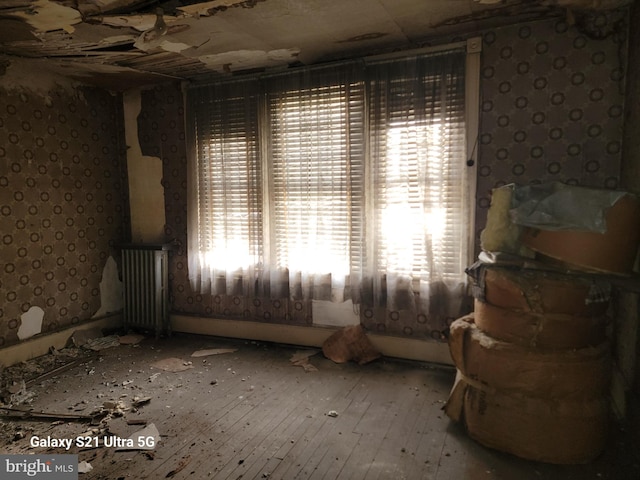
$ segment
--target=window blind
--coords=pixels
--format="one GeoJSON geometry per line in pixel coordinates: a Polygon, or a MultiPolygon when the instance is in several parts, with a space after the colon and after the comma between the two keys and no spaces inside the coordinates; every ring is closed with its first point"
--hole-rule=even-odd
{"type": "Polygon", "coordinates": [[[464,193],[465,183],[465,53],[448,53],[389,61],[369,66],[368,72],[373,185],[375,236],[379,243],[375,251],[377,271],[393,273],[419,279],[442,277],[446,280],[460,280],[467,261],[467,198],[464,193]]]}
{"type": "MultiPolygon", "coordinates": [[[[429,286],[437,282],[458,287],[465,282],[464,269],[468,261],[469,209],[465,130],[465,52],[448,52],[366,63],[356,62],[295,70],[187,90],[195,144],[196,167],[191,179],[197,189],[189,211],[197,243],[191,241],[190,268],[196,268],[200,286],[210,284],[212,291],[236,291],[241,284],[243,294],[338,300],[343,299],[385,301],[401,294],[412,301],[414,291],[428,299],[429,286]]],[[[395,304],[399,308],[413,308],[408,304],[395,304]]]]}
{"type": "Polygon", "coordinates": [[[272,250],[278,267],[314,275],[318,274],[331,275],[340,283],[346,280],[351,270],[361,261],[360,254],[363,242],[364,184],[364,84],[359,73],[351,65],[343,68],[319,68],[299,74],[271,77],[266,85],[268,117],[270,174],[269,179],[272,250]]]}
{"type": "Polygon", "coordinates": [[[195,117],[195,136],[197,153],[198,189],[197,213],[199,228],[197,234],[199,251],[208,272],[205,276],[217,290],[215,279],[237,271],[238,275],[231,275],[230,283],[241,275],[243,269],[261,266],[263,254],[263,175],[259,161],[258,110],[259,92],[256,80],[215,85],[211,87],[194,89],[189,96],[191,109],[195,117]]]}

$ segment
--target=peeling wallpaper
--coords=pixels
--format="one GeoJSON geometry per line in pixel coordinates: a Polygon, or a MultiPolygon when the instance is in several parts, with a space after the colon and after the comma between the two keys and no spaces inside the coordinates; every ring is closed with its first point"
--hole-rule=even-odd
{"type": "Polygon", "coordinates": [[[94,89],[57,88],[46,95],[32,92],[27,88],[6,90],[0,85],[0,237],[2,241],[0,252],[0,347],[17,342],[22,320],[25,313],[36,307],[43,309],[42,332],[48,332],[90,319],[101,308],[100,281],[108,257],[116,254],[113,245],[129,237],[129,225],[122,124],[122,98],[94,89]]]}

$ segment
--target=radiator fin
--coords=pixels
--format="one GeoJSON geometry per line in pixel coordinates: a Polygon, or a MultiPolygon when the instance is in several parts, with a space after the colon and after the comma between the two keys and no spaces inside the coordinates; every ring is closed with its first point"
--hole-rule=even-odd
{"type": "Polygon", "coordinates": [[[168,310],[168,252],[163,250],[144,248],[123,248],[122,253],[122,261],[124,296],[124,328],[137,328],[155,331],[156,336],[170,333],[170,327],[168,310]]]}

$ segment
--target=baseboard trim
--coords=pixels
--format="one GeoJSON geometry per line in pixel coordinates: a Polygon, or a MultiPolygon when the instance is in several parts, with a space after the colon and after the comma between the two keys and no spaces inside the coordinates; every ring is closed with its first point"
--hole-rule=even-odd
{"type": "MultiPolygon", "coordinates": [[[[176,332],[271,342],[302,346],[321,347],[324,342],[337,328],[329,327],[303,326],[235,320],[172,314],[170,318],[172,331],[176,332]]],[[[399,337],[394,337],[368,333],[368,337],[376,348],[385,356],[440,364],[453,365],[448,346],[444,343],[399,337]]]]}
{"type": "Polygon", "coordinates": [[[62,349],[66,346],[71,335],[76,331],[86,330],[92,328],[117,328],[122,326],[122,315],[119,313],[97,319],[84,322],[59,331],[38,335],[15,344],[0,349],[0,367],[7,367],[48,353],[50,348],[62,349]]]}

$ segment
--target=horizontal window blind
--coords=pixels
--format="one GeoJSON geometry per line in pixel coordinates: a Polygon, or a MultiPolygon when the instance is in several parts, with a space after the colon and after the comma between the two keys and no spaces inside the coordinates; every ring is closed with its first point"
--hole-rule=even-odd
{"type": "Polygon", "coordinates": [[[352,263],[361,261],[358,254],[362,246],[364,155],[364,84],[352,68],[336,69],[315,69],[313,77],[304,74],[287,76],[285,90],[281,77],[272,78],[267,85],[267,102],[270,137],[270,175],[272,243],[277,267],[315,274],[331,274],[345,277],[352,269],[352,263]]]}
{"type": "Polygon", "coordinates": [[[220,84],[213,87],[196,89],[190,92],[190,100],[196,119],[196,136],[199,179],[198,190],[199,246],[205,257],[205,262],[212,270],[231,271],[244,267],[260,265],[263,257],[263,209],[262,186],[263,176],[259,160],[258,107],[259,94],[257,81],[220,84]]]}
{"type": "Polygon", "coordinates": [[[378,270],[421,278],[432,276],[436,272],[446,279],[459,280],[467,260],[466,251],[466,213],[469,207],[465,203],[465,130],[464,125],[465,53],[448,53],[391,61],[371,66],[369,70],[371,142],[375,207],[373,212],[379,244],[375,253],[378,270]]]}
{"type": "Polygon", "coordinates": [[[210,279],[213,291],[221,278],[228,291],[238,280],[248,289],[247,295],[258,295],[257,286],[271,282],[261,293],[323,299],[362,299],[360,288],[373,289],[373,297],[394,296],[393,285],[426,293],[433,282],[461,285],[468,257],[469,201],[467,193],[465,109],[465,52],[443,52],[435,54],[299,69],[187,90],[194,139],[196,204],[198,274],[210,279]]]}

